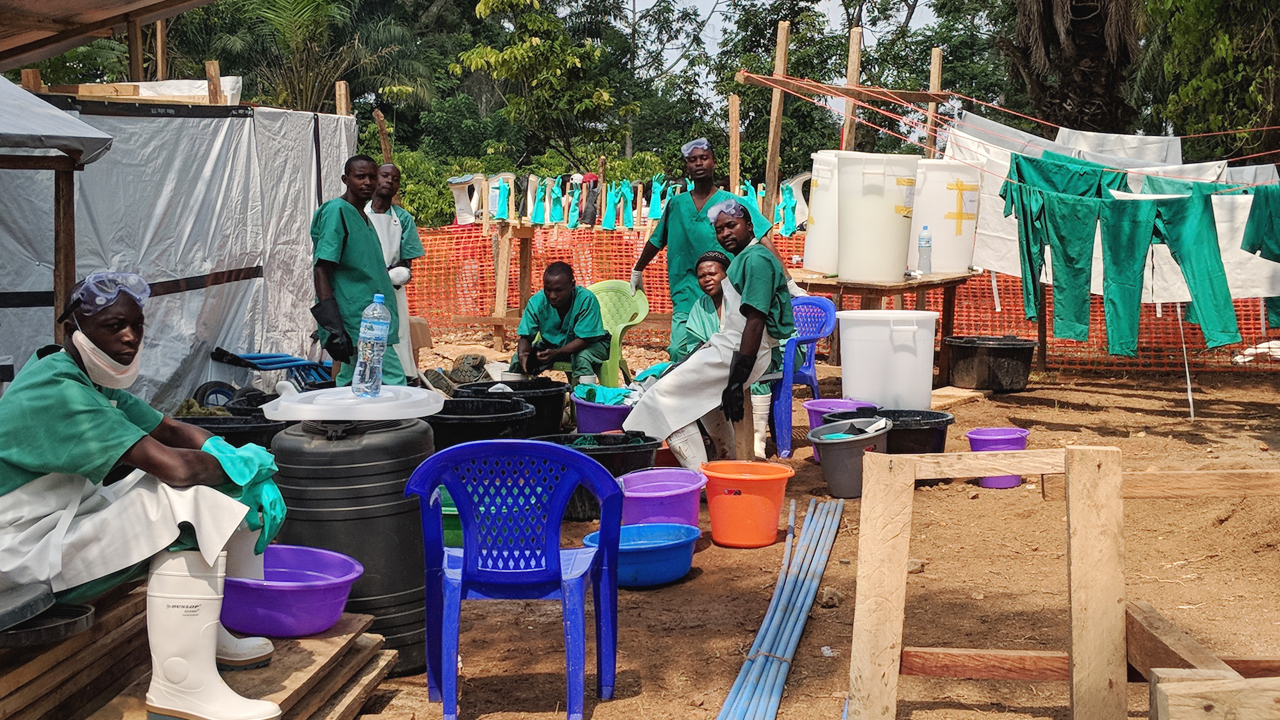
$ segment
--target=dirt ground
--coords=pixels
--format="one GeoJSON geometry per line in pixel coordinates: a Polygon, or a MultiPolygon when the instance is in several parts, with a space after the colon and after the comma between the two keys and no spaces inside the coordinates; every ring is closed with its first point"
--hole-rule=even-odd
{"type": "MultiPolygon", "coordinates": [[[[1015,490],[987,490],[959,481],[916,490],[910,556],[925,561],[923,572],[909,576],[904,640],[906,645],[1065,650],[1068,642],[1064,503],[1042,500],[1037,477],[1015,490]]],[[[1055,448],[1070,443],[1121,447],[1125,470],[1274,468],[1280,448],[1280,376],[1202,374],[1195,378],[1196,421],[1188,419],[1186,390],[1178,376],[1115,377],[1070,375],[1034,378],[1028,391],[956,406],[947,448],[967,451],[965,432],[976,427],[1017,426],[1031,430],[1029,448],[1055,448]]],[[[751,551],[712,545],[705,503],[701,521],[704,532],[691,573],[682,581],[652,590],[621,590],[618,691],[611,702],[594,699],[594,645],[588,647],[587,712],[590,718],[715,718],[766,610],[779,569],[783,544],[751,551]]],[[[1223,655],[1280,655],[1280,520],[1280,497],[1239,500],[1134,500],[1125,504],[1125,564],[1129,599],[1146,600],[1209,648],[1223,655]]],[[[564,659],[559,606],[552,603],[490,602],[463,605],[460,717],[501,720],[561,718],[564,711],[564,659]]],[[[856,561],[859,502],[851,500],[822,582],[845,597],[839,607],[811,610],[779,713],[780,718],[839,718],[846,693],[856,561]]],[[[898,717],[920,720],[963,718],[1069,718],[1066,682],[956,681],[902,678],[898,717]]],[[[402,713],[422,720],[440,717],[440,705],[429,704],[422,675],[386,681],[364,713],[402,713]]],[[[809,498],[827,496],[821,468],[811,462],[800,403],[808,391],[796,390],[796,456],[784,461],[796,470],[787,492],[803,509],[809,498]]],[[[1130,683],[1130,717],[1147,717],[1147,686],[1130,683]]],[[[838,368],[824,368],[823,396],[839,396],[838,368]]],[[[565,534],[578,537],[592,529],[586,524],[571,524],[565,534]]]]}

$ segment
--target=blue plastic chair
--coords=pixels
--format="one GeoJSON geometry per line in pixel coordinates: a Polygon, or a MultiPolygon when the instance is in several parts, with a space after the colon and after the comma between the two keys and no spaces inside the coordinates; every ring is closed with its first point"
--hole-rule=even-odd
{"type": "Polygon", "coordinates": [[[426,647],[429,699],[444,702],[444,720],[456,720],[459,619],[462,600],[561,600],[566,648],[568,719],[579,720],[584,716],[585,598],[588,579],[592,586],[595,605],[598,694],[601,699],[612,698],[616,673],[617,603],[617,561],[623,495],[614,477],[599,463],[568,447],[528,440],[492,440],[463,443],[431,456],[412,473],[405,493],[420,496],[426,565],[426,647]],[[560,529],[567,503],[579,484],[589,489],[601,505],[599,548],[561,548],[560,529]],[[463,530],[463,548],[443,547],[441,487],[453,498],[463,530]]]}
{"type": "Polygon", "coordinates": [[[791,298],[796,335],[786,341],[781,373],[774,373],[766,378],[773,380],[771,418],[778,457],[787,458],[792,455],[792,424],[793,386],[798,383],[806,384],[811,390],[813,398],[820,398],[816,370],[816,344],[818,340],[832,334],[836,325],[836,307],[830,299],[816,296],[802,296],[791,298]],[[808,348],[800,368],[795,368],[796,354],[802,346],[808,348]]]}

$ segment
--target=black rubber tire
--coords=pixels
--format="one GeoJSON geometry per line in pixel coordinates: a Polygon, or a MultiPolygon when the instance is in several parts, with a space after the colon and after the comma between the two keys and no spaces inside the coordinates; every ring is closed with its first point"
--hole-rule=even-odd
{"type": "Polygon", "coordinates": [[[247,398],[256,395],[264,395],[267,394],[257,388],[250,385],[235,390],[231,398],[233,400],[237,400],[247,398]]]}
{"type": "Polygon", "coordinates": [[[199,386],[192,396],[199,405],[203,407],[223,406],[232,399],[237,391],[234,385],[221,381],[209,381],[199,386]]]}

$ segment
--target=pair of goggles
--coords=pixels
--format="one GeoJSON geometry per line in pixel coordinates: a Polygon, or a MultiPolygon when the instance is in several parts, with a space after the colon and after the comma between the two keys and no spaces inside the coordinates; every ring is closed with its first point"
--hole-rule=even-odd
{"type": "Polygon", "coordinates": [[[721,215],[739,218],[743,218],[747,216],[747,210],[738,200],[725,200],[720,202],[708,209],[707,215],[713,226],[721,215]]]}
{"type": "Polygon", "coordinates": [[[150,285],[140,275],[126,272],[97,272],[89,275],[72,293],[68,308],[58,320],[60,323],[69,317],[73,311],[79,310],[83,315],[92,316],[114,304],[122,293],[129,294],[141,307],[150,296],[151,292],[150,285]]]}

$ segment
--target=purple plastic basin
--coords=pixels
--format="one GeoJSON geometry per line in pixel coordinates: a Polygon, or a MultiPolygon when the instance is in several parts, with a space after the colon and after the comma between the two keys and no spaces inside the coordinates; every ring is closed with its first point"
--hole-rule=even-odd
{"type": "MultiPolygon", "coordinates": [[[[1020,428],[980,428],[969,431],[966,435],[974,452],[989,451],[1010,451],[1025,450],[1030,430],[1020,428]]],[[[1021,476],[1014,475],[984,477],[979,481],[982,488],[1005,489],[1017,487],[1023,482],[1021,476]]]]}
{"type": "Polygon", "coordinates": [[[654,468],[631,472],[618,479],[624,491],[622,523],[628,525],[663,523],[699,526],[699,497],[708,480],[702,473],[684,468],[654,468]]]}
{"type": "Polygon", "coordinates": [[[608,405],[588,402],[573,395],[572,399],[575,405],[577,421],[577,432],[581,434],[594,433],[600,433],[621,430],[624,421],[631,411],[631,406],[623,405],[608,405]]]}
{"type": "Polygon", "coordinates": [[[275,637],[298,637],[320,633],[334,626],[341,616],[353,584],[364,572],[363,566],[354,559],[340,553],[309,547],[273,544],[267,547],[264,558],[265,580],[226,577],[221,622],[227,629],[249,635],[275,637]]]}
{"type": "MultiPolygon", "coordinates": [[[[853,399],[828,398],[823,399],[819,398],[806,401],[801,405],[807,412],[810,430],[823,426],[823,416],[829,413],[851,411],[866,408],[880,409],[877,404],[853,399]]],[[[814,444],[813,449],[813,458],[816,463],[820,463],[818,448],[814,444]]]]}

